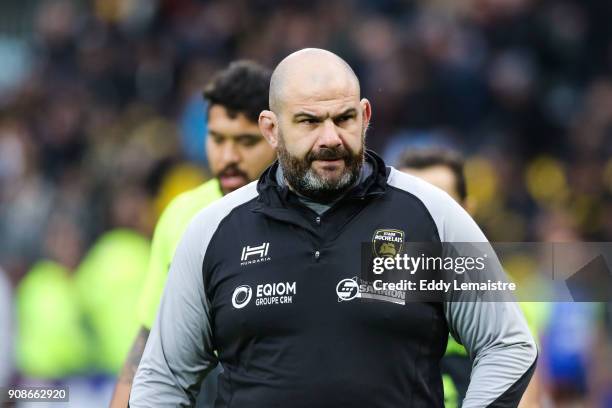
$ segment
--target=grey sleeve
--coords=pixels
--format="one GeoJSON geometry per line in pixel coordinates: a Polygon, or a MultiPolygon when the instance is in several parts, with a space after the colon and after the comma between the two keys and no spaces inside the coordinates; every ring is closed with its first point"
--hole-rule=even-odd
{"type": "MultiPolygon", "coordinates": [[[[522,313],[517,303],[502,295],[493,296],[486,292],[485,298],[475,299],[475,292],[454,291],[451,298],[444,306],[445,314],[452,335],[466,347],[473,362],[472,372],[469,386],[462,406],[466,408],[492,406],[497,407],[514,407],[518,405],[533,373],[537,356],[536,346],[522,313]]],[[[494,251],[477,225],[461,207],[453,202],[449,205],[443,218],[442,241],[458,243],[460,256],[486,256],[486,267],[477,281],[482,282],[489,278],[493,281],[507,281],[504,271],[494,251]]],[[[446,248],[454,247],[447,244],[446,248]]]]}
{"type": "MultiPolygon", "coordinates": [[[[513,301],[490,301],[474,300],[473,293],[456,291],[451,293],[450,298],[444,304],[444,312],[452,335],[465,346],[473,361],[473,367],[469,386],[462,406],[466,408],[494,406],[492,407],[513,407],[517,406],[534,370],[537,357],[536,344],[529,330],[523,315],[517,303],[513,301]]],[[[444,192],[414,177],[401,174],[394,169],[389,182],[407,190],[421,199],[432,215],[443,243],[474,243],[474,245],[459,244],[461,255],[466,255],[465,251],[475,251],[468,256],[482,255],[483,250],[487,255],[487,267],[484,273],[493,280],[500,278],[507,279],[494,251],[479,228],[465,210],[444,192]]],[[[456,246],[444,244],[445,250],[456,246]]]]}
{"type": "Polygon", "coordinates": [[[212,232],[202,222],[198,215],[191,223],[177,248],[169,273],[156,320],[151,330],[131,391],[130,406],[135,408],[144,407],[180,407],[193,405],[202,378],[218,364],[213,351],[209,304],[204,291],[202,268],[204,254],[212,232]]]}
{"type": "Polygon", "coordinates": [[[256,181],[227,195],[199,212],[191,221],[176,250],[170,269],[157,317],[154,323],[133,383],[130,399],[130,406],[134,408],[147,407],[181,407],[193,405],[202,380],[218,363],[214,350],[212,330],[210,322],[210,304],[206,294],[203,279],[203,261],[211,240],[222,220],[237,206],[257,196],[256,181]]]}

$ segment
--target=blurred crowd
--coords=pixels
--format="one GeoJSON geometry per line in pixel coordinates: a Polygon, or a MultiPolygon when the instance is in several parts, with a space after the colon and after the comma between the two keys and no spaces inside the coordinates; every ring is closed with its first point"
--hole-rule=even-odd
{"type": "MultiPolygon", "coordinates": [[[[393,165],[405,149],[433,145],[449,146],[465,154],[469,196],[475,217],[491,241],[612,241],[612,25],[612,3],[598,0],[345,0],[334,1],[190,0],[59,0],[45,1],[1,2],[0,13],[0,58],[7,71],[0,75],[0,265],[9,281],[0,288],[12,289],[17,319],[13,332],[32,339],[48,330],[28,319],[46,308],[46,321],[65,326],[71,342],[66,367],[52,363],[28,366],[37,353],[55,355],[68,346],[17,343],[16,361],[9,363],[0,358],[0,383],[3,366],[13,365],[12,377],[54,378],[79,373],[79,361],[87,361],[87,371],[115,375],[133,337],[131,322],[125,324],[126,345],[113,339],[91,343],[88,339],[113,331],[116,313],[129,314],[134,304],[120,300],[137,293],[146,265],[149,239],[159,213],[173,196],[208,179],[204,150],[206,120],[201,91],[214,72],[236,58],[250,58],[272,67],[290,52],[305,47],[328,48],[346,59],[360,78],[363,95],[373,103],[373,118],[366,143],[393,165]],[[45,286],[57,285],[57,298],[45,298],[45,286]],[[108,296],[117,300],[113,310],[100,311],[108,296]],[[70,332],[80,320],[87,320],[82,331],[70,332]],[[68,313],[79,305],[88,317],[68,313]],[[99,282],[100,270],[110,279],[99,282]]],[[[592,341],[611,342],[608,309],[596,317],[591,331],[609,333],[592,341]]],[[[588,345],[584,347],[599,350],[598,358],[611,359],[609,348],[588,345]]]]}

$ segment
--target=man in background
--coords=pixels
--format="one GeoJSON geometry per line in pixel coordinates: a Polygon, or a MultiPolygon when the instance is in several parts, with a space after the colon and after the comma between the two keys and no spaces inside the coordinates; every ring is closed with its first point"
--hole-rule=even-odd
{"type": "MultiPolygon", "coordinates": [[[[110,407],[127,407],[132,382],[158,309],[168,270],[176,247],[188,223],[197,212],[222,196],[243,186],[257,178],[275,157],[275,152],[264,139],[259,130],[258,117],[260,112],[268,108],[268,94],[271,72],[255,63],[248,61],[236,61],[225,70],[220,71],[203,92],[208,106],[208,136],[206,142],[208,161],[214,178],[199,187],[178,196],[168,205],[160,217],[154,233],[148,272],[138,311],[142,326],[135,340],[117,384],[110,407]]],[[[212,406],[216,393],[216,373],[211,373],[203,384],[206,391],[199,393],[202,397],[197,402],[202,406],[212,406]]]]}
{"type": "MultiPolygon", "coordinates": [[[[431,147],[429,148],[412,148],[405,151],[400,157],[397,167],[402,171],[420,178],[445,191],[471,214],[474,210],[474,204],[469,198],[467,192],[467,184],[464,169],[464,159],[460,153],[450,149],[439,147],[431,147]]],[[[455,341],[450,335],[447,348],[441,363],[446,408],[460,407],[469,385],[472,368],[472,362],[464,346],[455,341]]],[[[523,408],[539,406],[538,401],[538,378],[536,373],[532,379],[523,397],[519,406],[523,408]]],[[[537,310],[532,310],[538,305],[520,303],[533,334],[537,339],[537,332],[529,318],[537,310]]]]}

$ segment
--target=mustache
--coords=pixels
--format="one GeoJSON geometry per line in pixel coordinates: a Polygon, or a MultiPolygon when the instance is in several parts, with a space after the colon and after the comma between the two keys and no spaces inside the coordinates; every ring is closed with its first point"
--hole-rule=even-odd
{"type": "Polygon", "coordinates": [[[307,154],[306,158],[307,162],[311,163],[316,160],[340,160],[349,161],[352,157],[350,152],[343,146],[340,146],[332,148],[322,148],[317,151],[311,151],[307,154]]]}
{"type": "Polygon", "coordinates": [[[236,164],[230,164],[220,171],[218,172],[216,176],[217,178],[222,177],[239,176],[248,179],[248,177],[246,173],[240,169],[238,167],[236,164]]]}

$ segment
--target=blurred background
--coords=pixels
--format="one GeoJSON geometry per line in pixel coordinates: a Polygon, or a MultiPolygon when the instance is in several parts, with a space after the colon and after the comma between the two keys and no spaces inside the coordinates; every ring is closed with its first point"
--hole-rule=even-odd
{"type": "MultiPolygon", "coordinates": [[[[115,376],[137,331],[134,307],[146,270],[151,232],[162,209],[178,193],[196,186],[208,178],[204,147],[206,120],[201,91],[213,73],[237,58],[251,58],[272,68],[288,53],[304,47],[325,47],[346,59],[361,79],[362,94],[373,103],[373,118],[366,143],[393,165],[405,149],[438,144],[456,149],[465,154],[468,191],[475,218],[491,241],[612,241],[612,2],[597,0],[401,0],[278,1],[114,0],[71,1],[9,0],[0,2],[0,384],[71,384],[71,406],[107,406],[115,376]]],[[[612,365],[610,307],[603,304],[549,312],[539,334],[544,338],[562,339],[571,345],[552,344],[540,367],[546,401],[555,406],[612,406],[610,369],[612,365]]]]}

